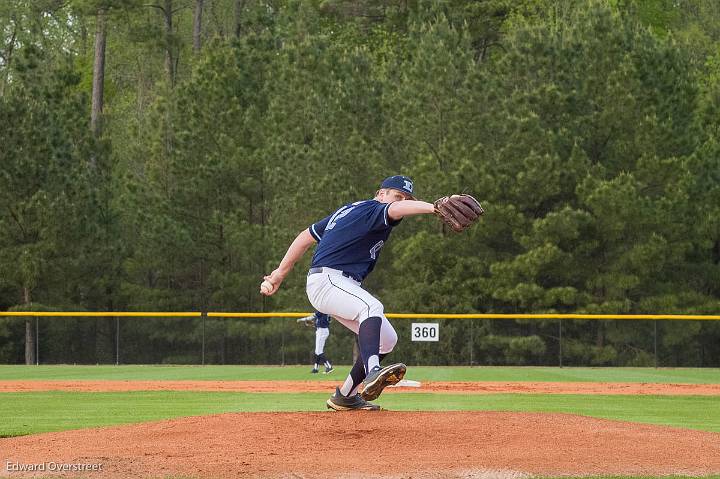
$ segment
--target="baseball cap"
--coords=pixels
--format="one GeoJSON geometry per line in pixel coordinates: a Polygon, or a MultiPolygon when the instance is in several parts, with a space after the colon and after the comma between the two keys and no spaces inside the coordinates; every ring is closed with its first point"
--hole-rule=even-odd
{"type": "Polygon", "coordinates": [[[387,178],[383,181],[380,187],[382,189],[388,188],[398,190],[408,195],[409,195],[410,199],[416,200],[413,191],[414,188],[412,180],[409,177],[400,175],[395,175],[387,178]]]}

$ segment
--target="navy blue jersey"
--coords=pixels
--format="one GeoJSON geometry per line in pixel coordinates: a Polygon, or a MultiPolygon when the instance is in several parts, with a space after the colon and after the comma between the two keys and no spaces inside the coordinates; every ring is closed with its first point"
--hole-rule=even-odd
{"type": "Polygon", "coordinates": [[[310,226],[309,230],[314,239],[319,243],[313,255],[311,267],[328,267],[344,271],[356,280],[361,281],[372,271],[379,255],[380,250],[389,236],[393,227],[399,224],[400,220],[394,221],[388,217],[389,203],[382,203],[373,199],[344,205],[331,215],[310,226]]]}
{"type": "Polygon", "coordinates": [[[326,314],[318,312],[315,312],[315,324],[316,328],[329,328],[330,318],[330,316],[326,314]]]}

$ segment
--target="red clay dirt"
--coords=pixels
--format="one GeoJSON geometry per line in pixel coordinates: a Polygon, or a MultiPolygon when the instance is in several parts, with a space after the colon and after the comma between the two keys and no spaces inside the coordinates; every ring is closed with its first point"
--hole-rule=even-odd
{"type": "MultiPolygon", "coordinates": [[[[563,414],[491,412],[385,412],[233,413],[0,439],[0,477],[45,477],[62,476],[93,478],[164,478],[170,476],[207,479],[214,478],[417,478],[510,479],[539,475],[704,475],[720,473],[720,434],[563,414]],[[57,473],[57,465],[95,464],[101,471],[57,473]],[[17,472],[21,466],[44,465],[45,471],[17,472]]],[[[385,394],[400,392],[434,392],[472,394],[513,393],[708,395],[720,396],[720,385],[614,383],[446,382],[424,382],[420,388],[387,388],[385,394]]],[[[264,392],[328,392],[334,383],[327,381],[0,381],[0,392],[59,390],[78,391],[176,390],[264,392]]]]}
{"type": "MultiPolygon", "coordinates": [[[[407,387],[386,389],[387,392],[408,392],[465,394],[489,394],[512,393],[545,394],[674,395],[703,395],[720,396],[720,384],[667,384],[645,383],[543,382],[422,382],[421,387],[407,387]]],[[[137,381],[133,380],[57,381],[26,380],[22,381],[0,381],[0,392],[31,392],[56,390],[65,391],[91,392],[144,391],[214,391],[239,392],[332,392],[335,383],[328,381],[137,381]]]]}
{"type": "Polygon", "coordinates": [[[197,478],[418,478],[511,479],[537,475],[706,475],[720,472],[720,434],[562,414],[490,412],[381,412],[232,413],[85,430],[77,430],[4,439],[0,439],[0,477],[56,476],[48,471],[50,464],[99,464],[102,471],[64,474],[89,478],[161,478],[170,477],[197,478]],[[45,463],[46,472],[8,472],[6,468],[45,463]]]}

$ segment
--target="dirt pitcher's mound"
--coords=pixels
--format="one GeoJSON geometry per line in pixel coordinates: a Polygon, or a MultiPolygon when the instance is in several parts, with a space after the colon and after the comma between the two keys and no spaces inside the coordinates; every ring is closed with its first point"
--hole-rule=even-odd
{"type": "Polygon", "coordinates": [[[15,468],[36,464],[100,464],[103,471],[65,474],[92,478],[181,476],[203,478],[251,477],[268,478],[388,478],[513,478],[531,475],[706,475],[720,472],[720,434],[562,414],[487,412],[383,412],[313,413],[234,413],[88,430],[78,430],[5,439],[0,439],[2,458],[0,473],[10,477],[55,475],[48,472],[7,472],[7,465],[15,468]]]}

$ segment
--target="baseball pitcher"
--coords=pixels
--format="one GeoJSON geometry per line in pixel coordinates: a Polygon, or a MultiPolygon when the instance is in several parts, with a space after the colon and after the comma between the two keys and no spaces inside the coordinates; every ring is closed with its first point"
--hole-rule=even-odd
{"type": "Polygon", "coordinates": [[[436,214],[456,232],[462,231],[475,222],[485,212],[477,201],[469,195],[456,195],[443,197],[432,203],[416,200],[413,191],[413,183],[408,177],[398,175],[385,178],[373,199],[346,204],[297,235],[277,268],[264,278],[261,293],[269,296],[275,293],[295,264],[313,244],[317,243],[307,278],[306,291],[310,302],[316,310],[332,316],[358,336],[360,355],[344,382],[327,401],[327,407],[336,410],[379,410],[380,407],[370,402],[378,397],[385,387],[399,382],[405,376],[406,366],[400,362],[381,368],[380,361],[393,350],[398,338],[394,328],[385,316],[382,303],[362,287],[362,282],[373,269],[381,251],[391,232],[404,217],[422,214],[436,214]]]}

